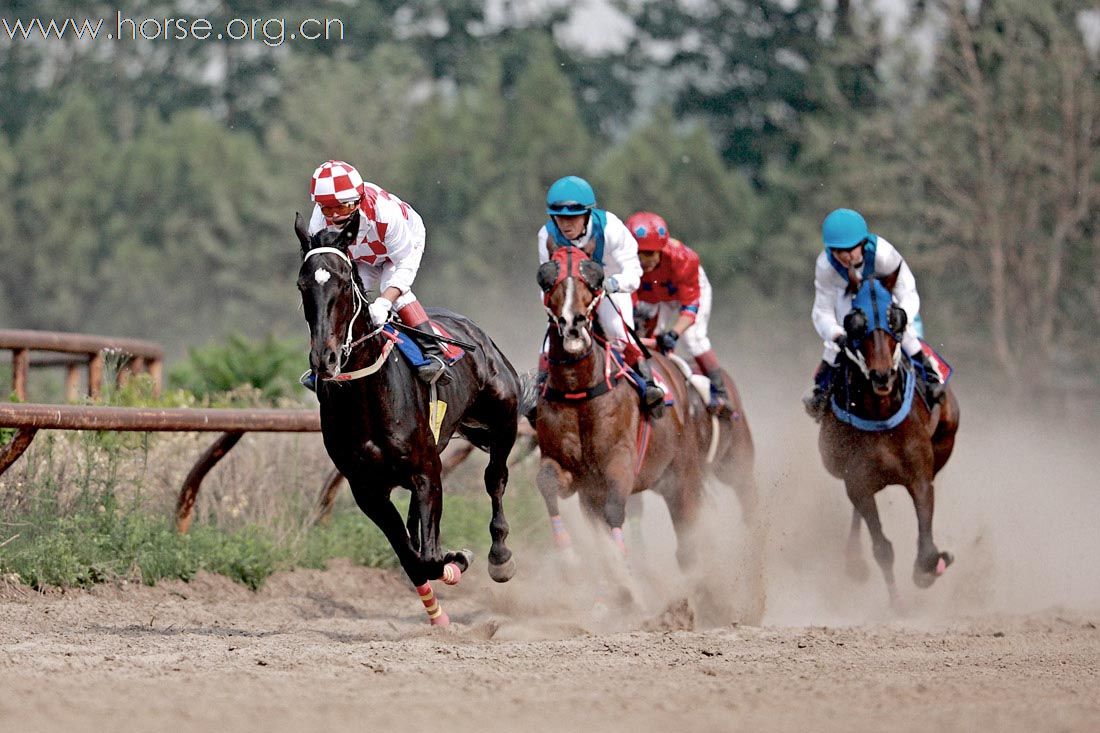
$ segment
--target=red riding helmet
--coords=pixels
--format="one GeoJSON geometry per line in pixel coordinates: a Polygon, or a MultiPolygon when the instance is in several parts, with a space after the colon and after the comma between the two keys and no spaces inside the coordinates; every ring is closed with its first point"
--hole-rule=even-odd
{"type": "Polygon", "coordinates": [[[322,206],[334,206],[358,201],[363,194],[364,182],[358,171],[352,166],[343,161],[331,160],[320,165],[313,174],[310,185],[310,192],[312,200],[322,206]]]}
{"type": "Polygon", "coordinates": [[[638,251],[643,252],[661,252],[669,242],[669,233],[667,224],[662,217],[652,212],[640,211],[630,216],[625,223],[627,227],[638,243],[638,251]]]}

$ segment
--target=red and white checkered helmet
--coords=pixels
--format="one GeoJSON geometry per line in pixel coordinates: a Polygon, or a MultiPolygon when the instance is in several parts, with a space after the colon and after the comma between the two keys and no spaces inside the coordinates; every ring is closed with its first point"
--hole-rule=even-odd
{"type": "Polygon", "coordinates": [[[364,182],[358,171],[348,163],[337,160],[329,160],[318,167],[313,173],[310,186],[310,194],[313,201],[319,205],[328,206],[357,201],[362,197],[364,190],[364,182]]]}

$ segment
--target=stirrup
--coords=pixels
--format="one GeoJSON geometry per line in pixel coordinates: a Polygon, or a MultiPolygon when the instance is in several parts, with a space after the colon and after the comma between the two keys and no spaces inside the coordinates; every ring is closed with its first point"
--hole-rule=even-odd
{"type": "Polygon", "coordinates": [[[440,358],[433,355],[425,355],[429,362],[418,367],[417,368],[418,377],[427,384],[431,385],[441,381],[448,381],[450,376],[446,374],[446,363],[440,358]]]}

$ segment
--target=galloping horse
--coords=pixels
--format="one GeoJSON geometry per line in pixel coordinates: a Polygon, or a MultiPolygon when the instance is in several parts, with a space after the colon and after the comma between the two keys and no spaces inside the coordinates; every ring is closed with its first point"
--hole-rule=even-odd
{"type": "Polygon", "coordinates": [[[890,484],[904,485],[913,499],[918,521],[918,552],[913,571],[914,584],[926,589],[954,561],[951,553],[939,551],[932,538],[934,494],[933,479],[951,455],[959,422],[959,405],[951,389],[947,388],[944,400],[930,409],[922,397],[912,362],[902,354],[900,338],[907,325],[906,313],[890,299],[896,273],[882,282],[873,277],[865,279],[856,290],[852,310],[844,319],[845,336],[840,373],[829,410],[822,421],[818,445],[826,470],[845,481],[847,494],[854,506],[847,550],[848,573],[864,580],[868,571],[859,550],[860,519],[866,522],[873,542],[873,554],[883,572],[891,601],[897,603],[897,593],[893,571],[894,550],[882,531],[874,494],[890,484]]]}
{"type": "Polygon", "coordinates": [[[443,499],[439,455],[455,431],[491,456],[483,478],[492,504],[489,576],[499,582],[510,580],[516,566],[506,542],[509,530],[502,503],[508,477],[507,459],[516,437],[520,386],[515,370],[489,337],[467,318],[442,309],[428,309],[430,316],[455,338],[475,346],[448,369],[449,379],[429,388],[393,349],[397,335],[382,327],[375,328],[365,316],[365,292],[356,267],[345,252],[358,233],[358,215],[339,232],[324,230],[310,237],[299,214],[294,223],[303,258],[297,282],[311,334],[310,365],[316,373],[324,444],[333,462],[348,481],[358,506],[384,533],[421,598],[433,625],[448,625],[449,619],[434,597],[429,580],[440,579],[454,585],[473,559],[470,551],[443,552],[439,531],[443,499]],[[389,497],[398,485],[412,493],[406,524],[389,497]]]}
{"type": "MultiPolygon", "coordinates": [[[[682,371],[663,356],[656,356],[654,365],[674,397],[674,404],[661,418],[650,418],[641,411],[638,395],[608,345],[593,333],[593,318],[603,292],[603,268],[576,247],[561,247],[539,268],[538,279],[550,319],[547,381],[538,401],[536,430],[542,457],[536,481],[547,507],[558,548],[570,547],[570,539],[559,515],[558,500],[578,492],[585,511],[606,523],[616,544],[625,553],[623,534],[626,500],[631,495],[650,488],[664,498],[678,537],[677,557],[682,567],[690,565],[695,551],[690,533],[700,511],[707,454],[725,467],[736,458],[744,461],[747,424],[735,433],[726,425],[715,425],[699,392],[687,382],[682,371]],[[714,429],[720,430],[719,438],[712,442],[714,429]]],[[[749,466],[736,467],[751,474],[751,436],[747,436],[749,466]]],[[[742,499],[748,507],[748,493],[742,499]]]]}

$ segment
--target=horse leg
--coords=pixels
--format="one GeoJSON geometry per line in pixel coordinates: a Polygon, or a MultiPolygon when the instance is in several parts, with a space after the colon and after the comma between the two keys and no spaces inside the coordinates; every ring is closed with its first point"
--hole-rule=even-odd
{"type": "Polygon", "coordinates": [[[881,569],[885,579],[891,603],[895,606],[899,600],[893,571],[894,555],[892,545],[883,533],[875,499],[876,488],[866,483],[857,483],[847,480],[846,485],[848,495],[853,504],[866,523],[871,536],[874,556],[881,569]]]}
{"type": "Polygon", "coordinates": [[[952,563],[954,559],[951,553],[939,551],[932,538],[932,524],[934,505],[934,489],[931,481],[923,479],[907,487],[913,500],[918,520],[918,550],[913,572],[913,581],[919,588],[928,588],[952,563]]]}
{"type": "Polygon", "coordinates": [[[543,457],[536,478],[536,483],[547,508],[556,547],[564,553],[572,548],[572,540],[561,518],[558,502],[560,490],[571,482],[571,477],[555,460],[543,457]]]}
{"type": "Polygon", "coordinates": [[[846,549],[846,569],[849,577],[859,582],[866,582],[869,576],[869,568],[862,554],[861,541],[861,531],[862,520],[858,509],[853,507],[850,532],[846,549]]]}
{"type": "Polygon", "coordinates": [[[388,492],[378,493],[370,492],[353,484],[353,494],[362,511],[375,523],[387,538],[395,552],[403,569],[415,587],[432,625],[450,625],[449,617],[442,609],[435,597],[423,565],[397,509],[393,504],[388,492]]]}
{"type": "Polygon", "coordinates": [[[406,522],[407,532],[414,550],[419,554],[421,547],[420,543],[421,537],[419,507],[419,502],[410,500],[406,522]]]}
{"type": "Polygon", "coordinates": [[[473,555],[468,550],[444,553],[441,542],[440,530],[443,502],[443,495],[441,483],[439,479],[439,458],[433,453],[433,460],[429,467],[430,473],[413,474],[410,478],[409,487],[413,495],[412,502],[418,505],[417,511],[420,521],[420,559],[429,579],[441,578],[446,584],[453,585],[458,583],[462,575],[468,568],[473,555]]]}
{"type": "Polygon", "coordinates": [[[484,473],[484,479],[486,490],[491,499],[492,513],[490,524],[490,532],[492,543],[489,554],[489,575],[495,582],[506,582],[515,574],[516,564],[511,551],[505,543],[509,533],[509,526],[504,512],[503,499],[509,476],[507,461],[513,440],[499,440],[492,443],[490,447],[490,459],[484,473]]]}

